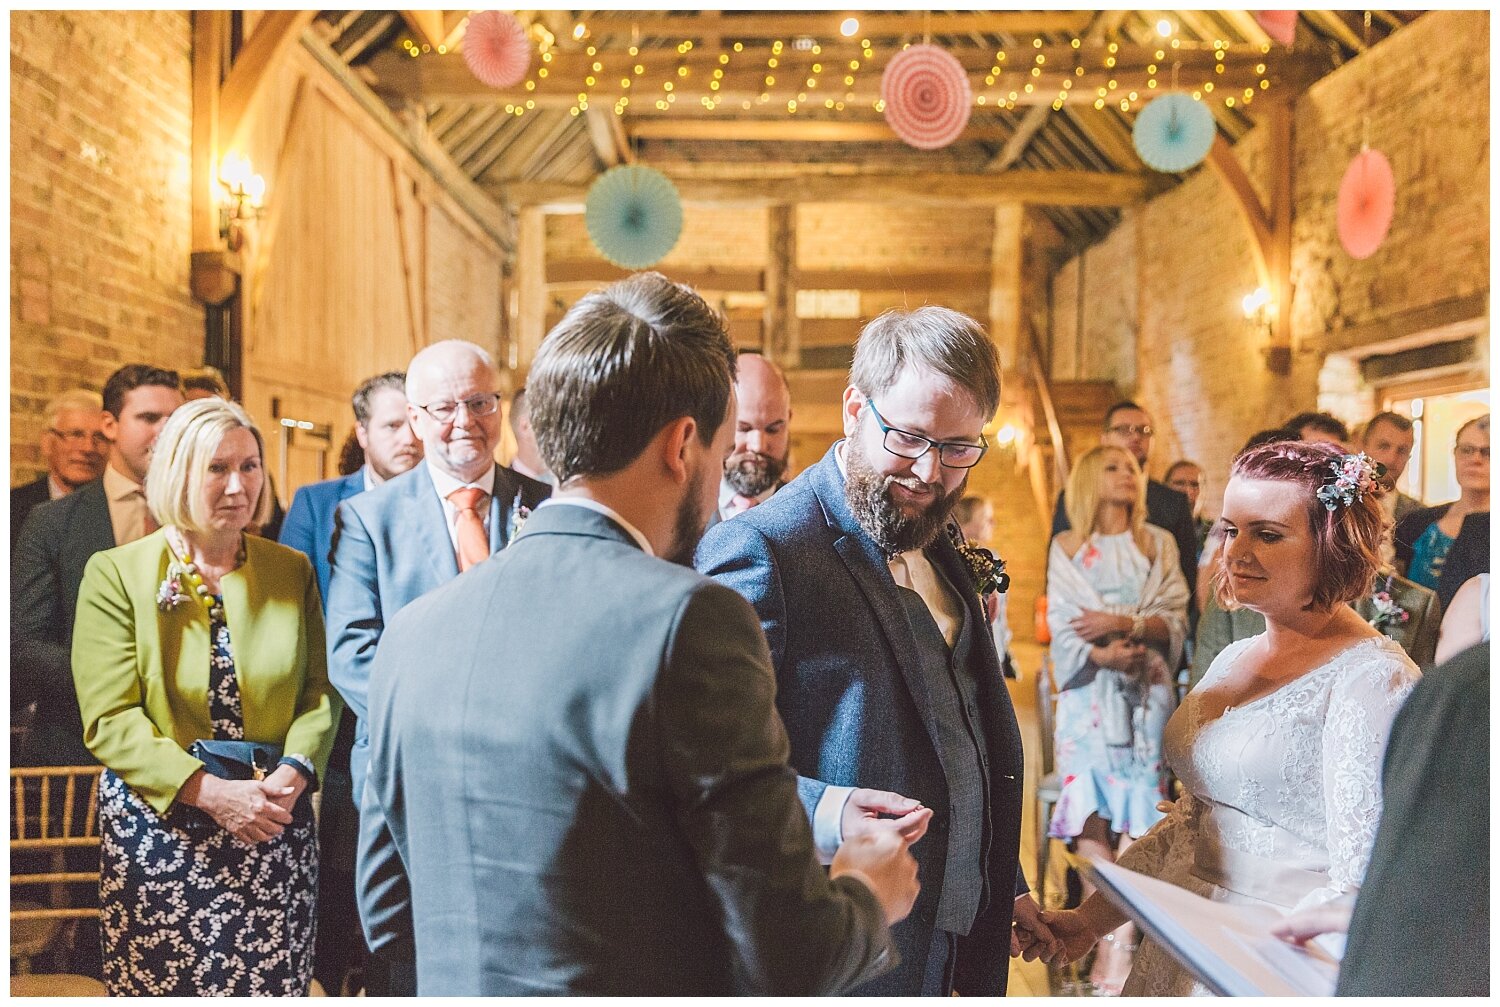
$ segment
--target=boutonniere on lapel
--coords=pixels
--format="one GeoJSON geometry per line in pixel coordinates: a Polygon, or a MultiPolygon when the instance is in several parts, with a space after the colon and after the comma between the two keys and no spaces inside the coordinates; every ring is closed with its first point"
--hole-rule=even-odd
{"type": "Polygon", "coordinates": [[[1389,637],[1390,631],[1408,622],[1410,618],[1410,612],[1398,604],[1389,592],[1393,579],[1387,576],[1384,586],[1373,594],[1372,601],[1375,613],[1369,622],[1373,627],[1389,637]]]}
{"type": "Polygon", "coordinates": [[[168,566],[165,577],[159,586],[156,598],[156,602],[160,611],[165,612],[172,611],[180,605],[192,600],[192,595],[183,589],[188,577],[188,571],[180,561],[174,559],[168,566]]]}
{"type": "Polygon", "coordinates": [[[521,531],[532,513],[531,509],[522,503],[522,494],[519,489],[510,508],[509,530],[507,543],[514,541],[521,531]]]}
{"type": "Polygon", "coordinates": [[[1007,593],[1010,582],[1005,561],[975,541],[966,539],[957,525],[950,523],[945,527],[949,538],[963,559],[976,591],[981,598],[993,593],[1007,593]]]}

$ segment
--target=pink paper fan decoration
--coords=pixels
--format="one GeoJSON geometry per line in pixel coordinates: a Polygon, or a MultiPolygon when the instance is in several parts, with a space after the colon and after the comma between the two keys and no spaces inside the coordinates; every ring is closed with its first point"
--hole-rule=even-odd
{"type": "Polygon", "coordinates": [[[1394,214],[1395,184],[1392,168],[1384,154],[1377,150],[1367,148],[1354,158],[1343,177],[1338,194],[1337,223],[1339,238],[1346,251],[1356,259],[1367,259],[1379,248],[1387,236],[1394,214]]]}
{"type": "Polygon", "coordinates": [[[968,122],[972,108],[972,95],[967,74],[959,61],[944,49],[930,44],[918,44],[901,51],[891,58],[882,76],[881,89],[885,117],[892,130],[904,141],[917,149],[932,150],[946,146],[960,135],[968,122]]]}
{"type": "Polygon", "coordinates": [[[499,89],[513,87],[525,79],[531,63],[531,47],[524,27],[514,15],[503,11],[485,10],[471,16],[462,43],[462,50],[466,63],[476,79],[489,86],[499,89]]]}
{"type": "Polygon", "coordinates": [[[1252,11],[1253,17],[1262,29],[1274,40],[1289,48],[1293,46],[1298,15],[1297,10],[1272,10],[1270,11],[1252,11]]]}

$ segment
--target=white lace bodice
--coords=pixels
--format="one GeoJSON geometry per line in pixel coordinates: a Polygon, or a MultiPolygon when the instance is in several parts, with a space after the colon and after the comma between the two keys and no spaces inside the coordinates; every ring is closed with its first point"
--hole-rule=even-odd
{"type": "MultiPolygon", "coordinates": [[[[1197,829],[1212,829],[1218,846],[1290,867],[1328,875],[1325,883],[1283,910],[1318,905],[1359,887],[1367,867],[1381,811],[1381,768],[1392,721],[1421,674],[1397,643],[1382,636],[1359,641],[1320,667],[1272,693],[1204,722],[1201,698],[1204,689],[1221,678],[1259,637],[1235,642],[1218,655],[1199,686],[1189,694],[1167,725],[1164,744],[1167,761],[1187,791],[1169,815],[1121,857],[1122,866],[1168,880],[1217,900],[1249,901],[1192,876],[1197,829]]],[[[1158,980],[1166,977],[1132,976],[1136,992],[1168,992],[1158,980]]],[[[1148,962],[1138,959],[1137,972],[1148,962]]]]}

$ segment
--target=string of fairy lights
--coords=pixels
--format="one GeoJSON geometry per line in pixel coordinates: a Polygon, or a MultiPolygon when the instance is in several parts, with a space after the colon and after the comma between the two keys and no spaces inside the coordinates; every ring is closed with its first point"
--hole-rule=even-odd
{"type": "MultiPolygon", "coordinates": [[[[698,95],[698,106],[711,113],[724,105],[729,71],[747,67],[746,57],[759,64],[759,92],[734,103],[745,112],[760,106],[783,108],[789,116],[810,107],[840,112],[855,105],[860,74],[870,69],[876,53],[869,37],[830,44],[829,52],[817,39],[773,40],[762,57],[740,40],[729,43],[711,59],[694,64],[687,59],[699,45],[687,38],[676,45],[677,63],[667,68],[659,82],[652,81],[638,43],[630,45],[622,56],[601,54],[596,45],[588,45],[570,115],[579,116],[594,104],[597,89],[618,81],[618,96],[605,97],[616,116],[623,116],[634,99],[662,112],[673,109],[680,95],[697,83],[695,75],[706,77],[707,93],[698,95]],[[810,54],[813,61],[805,74],[787,63],[788,44],[794,52],[810,54]]],[[[1181,62],[1172,57],[1183,49],[1204,50],[1208,45],[1170,36],[1168,21],[1158,27],[1162,38],[1146,68],[1145,90],[1122,91],[1114,75],[1092,90],[1074,85],[1092,71],[1082,63],[1083,41],[1075,37],[1067,44],[1076,54],[1050,103],[1054,111],[1082,101],[1099,111],[1112,105],[1127,113],[1164,87],[1159,79],[1166,73],[1175,90],[1181,62]]],[[[1019,106],[1044,103],[1031,98],[1039,89],[1047,66],[1048,43],[1038,36],[1029,44],[997,49],[984,78],[985,90],[977,89],[972,99],[977,107],[1013,110],[1019,106]]],[[[1222,39],[1212,41],[1213,71],[1188,91],[1194,100],[1221,100],[1226,108],[1246,107],[1271,87],[1266,61],[1254,63],[1255,84],[1231,92],[1222,82],[1232,44],[1222,39]]],[[[505,113],[519,117],[538,108],[534,94],[551,73],[560,51],[555,36],[540,24],[531,26],[539,57],[520,89],[529,96],[505,103],[505,113]]],[[[404,39],[401,45],[410,57],[450,53],[450,47],[404,39]]],[[[1105,56],[1093,74],[1115,72],[1121,52],[1118,42],[1099,47],[1105,56]]],[[[591,34],[582,21],[574,26],[573,39],[580,42],[591,34]]],[[[878,113],[884,113],[884,102],[876,97],[868,103],[878,113]]],[[[1257,46],[1262,57],[1270,53],[1269,42],[1257,46]]]]}

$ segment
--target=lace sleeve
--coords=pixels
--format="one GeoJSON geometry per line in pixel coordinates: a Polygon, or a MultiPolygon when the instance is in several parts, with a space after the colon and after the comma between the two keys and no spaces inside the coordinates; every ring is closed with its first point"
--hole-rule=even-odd
{"type": "Polygon", "coordinates": [[[1294,908],[1298,910],[1319,905],[1360,887],[1368,865],[1382,810],[1381,771],[1392,722],[1421,675],[1407,657],[1386,654],[1371,660],[1362,654],[1333,687],[1323,730],[1323,777],[1330,884],[1307,894],[1294,908]]]}
{"type": "Polygon", "coordinates": [[[1169,813],[1121,854],[1118,860],[1120,866],[1156,878],[1181,878],[1189,868],[1192,859],[1198,807],[1195,798],[1188,792],[1171,805],[1169,813]]]}

